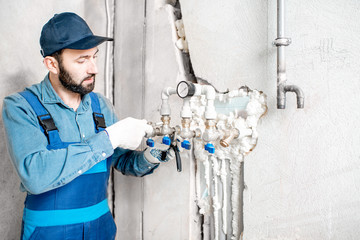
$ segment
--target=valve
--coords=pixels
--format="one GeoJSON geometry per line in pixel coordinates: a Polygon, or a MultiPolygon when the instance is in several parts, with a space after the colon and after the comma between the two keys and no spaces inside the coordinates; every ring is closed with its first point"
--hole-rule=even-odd
{"type": "Polygon", "coordinates": [[[170,146],[171,142],[171,140],[169,136],[164,136],[162,139],[162,143],[166,145],[170,146]]]}
{"type": "Polygon", "coordinates": [[[154,147],[155,143],[153,139],[149,138],[148,138],[146,142],[147,146],[152,147],[154,147]]]}
{"type": "Polygon", "coordinates": [[[232,128],[224,138],[220,140],[220,145],[223,147],[229,147],[232,140],[234,140],[234,139],[239,137],[240,136],[240,132],[239,129],[235,128],[232,128]]]}
{"type": "Polygon", "coordinates": [[[207,143],[205,146],[205,150],[209,152],[210,154],[214,154],[215,152],[215,148],[213,144],[211,143],[207,143]]]}
{"type": "Polygon", "coordinates": [[[191,143],[187,140],[185,140],[181,143],[181,147],[187,150],[190,150],[191,148],[191,143]]]}

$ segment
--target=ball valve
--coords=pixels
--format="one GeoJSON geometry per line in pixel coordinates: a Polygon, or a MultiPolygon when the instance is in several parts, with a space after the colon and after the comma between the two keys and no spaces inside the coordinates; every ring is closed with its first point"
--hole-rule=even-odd
{"type": "Polygon", "coordinates": [[[176,90],[177,94],[179,97],[184,99],[184,102],[181,113],[182,121],[182,129],[180,133],[180,137],[184,140],[181,143],[181,147],[187,150],[191,150],[191,144],[189,140],[191,138],[195,136],[194,132],[190,130],[190,125],[192,113],[189,104],[189,97],[191,97],[195,95],[196,87],[193,83],[185,81],[181,81],[177,86],[176,90]]]}

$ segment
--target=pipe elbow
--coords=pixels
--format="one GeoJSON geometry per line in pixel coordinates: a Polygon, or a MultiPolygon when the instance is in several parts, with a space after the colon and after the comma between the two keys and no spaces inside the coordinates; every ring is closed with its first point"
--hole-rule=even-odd
{"type": "Polygon", "coordinates": [[[291,91],[289,92],[294,92],[296,94],[297,102],[297,108],[304,108],[304,94],[303,92],[298,86],[294,85],[287,85],[284,87],[284,91],[286,92],[291,91]]]}
{"type": "Polygon", "coordinates": [[[168,99],[170,95],[172,95],[176,93],[176,89],[171,87],[166,87],[168,88],[165,88],[162,90],[161,97],[162,100],[166,100],[168,99]]]}
{"type": "Polygon", "coordinates": [[[216,94],[214,87],[213,87],[209,85],[203,85],[202,88],[202,92],[206,97],[207,100],[215,100],[216,94]]]}
{"type": "Polygon", "coordinates": [[[167,87],[162,90],[161,96],[162,102],[161,106],[160,113],[162,116],[169,115],[171,114],[170,106],[168,102],[169,96],[174,94],[176,93],[176,89],[171,87],[167,87]]]}

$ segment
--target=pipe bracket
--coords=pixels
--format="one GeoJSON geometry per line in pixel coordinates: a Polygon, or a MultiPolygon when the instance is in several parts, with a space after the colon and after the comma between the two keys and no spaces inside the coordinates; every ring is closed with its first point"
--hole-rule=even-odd
{"type": "Polygon", "coordinates": [[[279,47],[280,46],[289,46],[292,42],[291,38],[285,38],[281,37],[283,38],[277,38],[273,41],[272,45],[273,43],[273,46],[279,47]]]}

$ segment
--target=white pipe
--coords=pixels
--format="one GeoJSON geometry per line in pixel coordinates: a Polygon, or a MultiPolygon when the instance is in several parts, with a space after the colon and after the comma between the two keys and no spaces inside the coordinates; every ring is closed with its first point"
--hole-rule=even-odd
{"type": "Polygon", "coordinates": [[[169,14],[169,18],[171,26],[172,32],[172,40],[174,44],[175,53],[176,59],[178,63],[179,69],[178,81],[185,80],[186,70],[185,72],[184,61],[182,55],[182,51],[175,46],[175,45],[179,38],[177,34],[177,31],[175,23],[177,20],[177,19],[175,15],[175,9],[172,5],[168,4],[166,4],[165,8],[169,14]]]}
{"type": "Polygon", "coordinates": [[[210,210],[209,212],[204,214],[204,223],[203,227],[204,231],[204,240],[210,240],[211,238],[211,211],[212,207],[211,205],[212,199],[211,178],[211,171],[209,158],[206,158],[203,163],[204,165],[205,173],[205,177],[206,185],[208,193],[208,198],[210,210]]]}
{"type": "Polygon", "coordinates": [[[169,96],[175,94],[176,94],[176,89],[171,87],[167,87],[162,90],[161,96],[162,102],[160,112],[161,116],[169,116],[171,113],[170,104],[169,106],[168,100],[169,96]]]}
{"type": "Polygon", "coordinates": [[[205,118],[208,120],[212,120],[216,119],[217,115],[214,104],[214,101],[216,97],[216,92],[213,86],[207,85],[194,84],[195,86],[195,91],[194,95],[196,96],[205,95],[207,102],[205,109],[205,118]]]}
{"type": "Polygon", "coordinates": [[[230,239],[239,239],[240,235],[240,209],[241,205],[240,200],[240,183],[241,162],[240,160],[244,157],[240,154],[239,158],[234,158],[230,159],[230,168],[232,177],[231,194],[232,214],[233,212],[232,223],[232,238],[230,239]]]}
{"type": "Polygon", "coordinates": [[[219,214],[221,208],[221,204],[219,198],[219,192],[218,188],[219,180],[219,165],[218,160],[214,155],[210,155],[209,158],[211,159],[213,170],[213,181],[214,191],[212,197],[213,201],[213,205],[214,225],[214,231],[215,233],[214,240],[218,240],[219,238],[220,233],[219,214]]]}
{"type": "Polygon", "coordinates": [[[227,234],[227,201],[228,197],[227,186],[227,178],[226,163],[226,159],[224,158],[221,159],[221,163],[220,178],[222,183],[223,189],[222,209],[222,223],[223,221],[222,229],[225,235],[227,234]]]}
{"type": "Polygon", "coordinates": [[[192,116],[192,112],[190,106],[190,98],[188,97],[183,99],[183,104],[182,109],[180,114],[181,118],[191,118],[192,116]]]}

